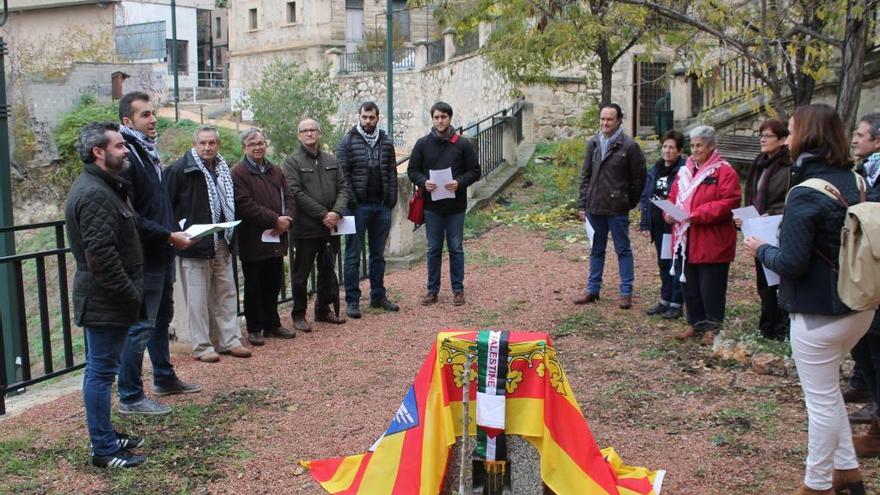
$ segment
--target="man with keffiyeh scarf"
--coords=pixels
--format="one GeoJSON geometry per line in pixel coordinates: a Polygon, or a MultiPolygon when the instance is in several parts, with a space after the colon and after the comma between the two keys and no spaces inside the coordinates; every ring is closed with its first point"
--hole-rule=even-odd
{"type": "Polygon", "coordinates": [[[138,224],[144,255],[144,289],[143,306],[145,318],[129,327],[127,340],[122,355],[118,382],[120,414],[162,415],[170,413],[172,409],[145,396],[142,379],[144,352],[148,348],[152,369],[154,395],[159,396],[200,392],[200,385],[182,382],[176,375],[170,359],[169,344],[169,326],[173,315],[174,247],[185,249],[194,243],[177,225],[169,198],[163,186],[163,173],[156,148],[157,120],[153,105],[148,94],[141,92],[129,92],[119,102],[120,131],[127,147],[130,166],[120,173],[120,177],[127,179],[132,185],[132,205],[137,214],[138,224]]]}
{"type": "MultiPolygon", "coordinates": [[[[239,357],[250,357],[251,351],[241,344],[241,333],[237,319],[237,294],[233,277],[231,252],[233,229],[204,237],[188,249],[179,249],[178,254],[182,259],[181,281],[187,305],[188,321],[194,357],[203,362],[217,362],[224,353],[239,357]],[[210,340],[211,330],[216,330],[218,338],[216,344],[210,340]]],[[[227,164],[219,154],[220,136],[216,127],[200,125],[193,135],[193,147],[168,169],[166,186],[173,206],[176,220],[184,230],[194,224],[208,224],[233,221],[235,217],[233,184],[227,164]]]]}
{"type": "MultiPolygon", "coordinates": [[[[865,336],[856,344],[851,353],[862,375],[873,402],[861,410],[850,414],[850,419],[854,422],[854,416],[858,414],[866,418],[872,424],[864,435],[855,435],[853,439],[856,454],[861,457],[880,457],[880,317],[876,314],[865,336]]],[[[876,194],[880,194],[880,113],[871,113],[862,117],[852,139],[854,154],[862,161],[860,167],[863,168],[869,186],[876,194]]]]}

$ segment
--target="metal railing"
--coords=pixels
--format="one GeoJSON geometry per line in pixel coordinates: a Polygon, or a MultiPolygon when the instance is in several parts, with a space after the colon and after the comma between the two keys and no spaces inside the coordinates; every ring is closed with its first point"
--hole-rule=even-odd
{"type": "MultiPolygon", "coordinates": [[[[386,69],[386,52],[383,50],[380,51],[344,53],[340,57],[338,73],[343,74],[349,73],[383,71],[386,69]]],[[[400,70],[411,69],[415,67],[415,48],[410,46],[394,48],[392,56],[393,69],[400,70]]]]}
{"type": "Polygon", "coordinates": [[[445,39],[438,39],[427,44],[427,57],[426,64],[431,65],[444,62],[445,60],[445,39]]]}
{"type": "MultiPolygon", "coordinates": [[[[54,229],[55,248],[29,253],[0,257],[0,265],[11,264],[15,275],[19,308],[0,308],[0,313],[9,311],[16,315],[16,328],[3,330],[0,317],[0,337],[6,331],[14,332],[20,343],[22,352],[17,361],[20,376],[8,377],[5,363],[0,366],[0,414],[5,414],[5,394],[83,368],[85,364],[85,340],[81,330],[74,332],[70,319],[70,298],[68,284],[67,254],[70,250],[65,244],[64,220],[35,224],[0,228],[0,233],[9,233],[48,228],[54,229]],[[57,277],[57,307],[50,308],[47,272],[47,261],[55,258],[57,277]],[[35,264],[34,277],[28,279],[29,285],[36,283],[36,315],[32,315],[34,292],[25,293],[24,264],[31,261],[35,264]],[[32,369],[31,340],[40,340],[41,368],[32,369]],[[29,330],[34,318],[38,318],[39,333],[30,336],[29,330]],[[75,337],[81,339],[83,352],[80,357],[74,350],[75,337]],[[60,329],[53,329],[52,319],[60,321],[60,329]],[[54,359],[59,346],[64,359],[54,359]],[[30,295],[30,303],[25,295],[30,295]]],[[[0,338],[0,357],[5,356],[4,338],[0,338]]]]}
{"type": "Polygon", "coordinates": [[[456,49],[455,53],[457,56],[466,54],[475,51],[479,48],[479,34],[475,31],[470,31],[456,36],[456,49]]]}
{"type": "MultiPolygon", "coordinates": [[[[48,229],[54,229],[54,247],[11,256],[0,257],[0,265],[11,264],[14,270],[19,304],[19,308],[0,308],[0,315],[10,311],[17,316],[14,328],[8,330],[14,332],[21,346],[21,353],[16,362],[20,376],[8,376],[5,363],[0,363],[0,415],[5,414],[5,396],[10,393],[83,368],[86,362],[87,344],[82,328],[71,325],[70,297],[71,293],[69,282],[75,263],[68,266],[67,257],[72,250],[65,245],[65,220],[0,228],[0,234],[48,229]],[[47,267],[47,260],[54,260],[57,276],[53,279],[48,274],[52,269],[47,267]],[[32,262],[34,266],[33,275],[26,278],[26,265],[32,262]],[[57,291],[55,305],[50,290],[57,291]],[[32,349],[30,344],[40,342],[32,349]],[[55,358],[61,352],[61,358],[55,358]]],[[[288,267],[295,253],[294,245],[290,242],[288,256],[284,262],[288,275],[285,279],[279,297],[279,304],[292,301],[291,284],[292,271],[288,267]]],[[[238,257],[232,256],[237,295],[237,316],[243,316],[243,292],[238,257]]],[[[340,238],[340,249],[334,266],[341,288],[343,277],[342,247],[344,243],[340,238]]],[[[365,241],[362,248],[360,279],[367,277],[367,245],[365,241]]],[[[4,330],[0,319],[0,360],[4,359],[4,330]]],[[[309,293],[314,293],[317,286],[314,268],[310,276],[309,293]]]]}

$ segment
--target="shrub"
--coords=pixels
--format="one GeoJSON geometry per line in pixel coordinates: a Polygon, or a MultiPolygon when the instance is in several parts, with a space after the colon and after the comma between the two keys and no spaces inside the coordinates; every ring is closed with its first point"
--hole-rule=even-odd
{"type": "Polygon", "coordinates": [[[298,125],[301,118],[308,115],[320,123],[322,130],[322,143],[333,149],[341,136],[341,132],[331,124],[331,117],[336,113],[339,95],[339,89],[326,72],[300,68],[296,63],[276,60],[262,70],[259,83],[249,91],[242,103],[243,107],[254,111],[254,121],[264,130],[266,137],[270,143],[273,156],[279,157],[294,151],[298,146],[298,125]]]}
{"type": "MultiPolygon", "coordinates": [[[[189,120],[181,120],[174,124],[170,119],[160,118],[160,122],[167,124],[163,131],[161,125],[159,126],[160,132],[157,145],[163,164],[171,164],[192,148],[192,137],[199,124],[189,120]]],[[[239,161],[243,156],[238,135],[235,131],[224,128],[218,126],[221,142],[220,153],[230,167],[239,161]]]]}

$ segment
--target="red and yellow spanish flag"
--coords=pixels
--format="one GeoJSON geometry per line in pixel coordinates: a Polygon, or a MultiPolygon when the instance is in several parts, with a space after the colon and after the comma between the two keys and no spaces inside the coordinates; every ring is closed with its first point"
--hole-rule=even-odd
{"type": "MultiPolygon", "coordinates": [[[[476,352],[476,332],[449,331],[439,333],[435,343],[386,431],[365,454],[303,462],[323,488],[332,494],[359,495],[437,495],[443,486],[451,447],[462,433],[461,424],[464,376],[476,379],[476,363],[472,363],[472,372],[466,375],[464,371],[467,354],[476,352]]],[[[541,476],[545,484],[558,495],[659,495],[663,473],[625,465],[613,449],[599,450],[567,380],[548,335],[544,333],[510,332],[509,343],[505,434],[521,436],[535,447],[541,458],[541,476]]],[[[473,418],[477,386],[471,385],[469,408],[473,418]]],[[[469,435],[475,435],[475,421],[471,421],[469,435]]]]}

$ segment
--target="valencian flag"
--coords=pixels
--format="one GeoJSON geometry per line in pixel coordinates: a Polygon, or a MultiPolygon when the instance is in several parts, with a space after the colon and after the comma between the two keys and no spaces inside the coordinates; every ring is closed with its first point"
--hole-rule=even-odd
{"type": "MultiPolygon", "coordinates": [[[[450,448],[461,433],[462,394],[466,356],[475,354],[478,332],[448,331],[440,333],[388,428],[366,453],[352,456],[303,462],[323,488],[332,494],[361,495],[435,495],[440,492],[447,474],[450,448]]],[[[575,398],[547,333],[508,332],[507,374],[505,380],[504,430],[507,435],[520,435],[540,453],[541,479],[556,495],[659,495],[664,473],[625,465],[613,449],[600,451],[575,398]]],[[[477,386],[471,386],[469,406],[474,417],[477,386]]],[[[476,422],[470,422],[469,436],[477,435],[476,422]]],[[[473,364],[467,379],[475,380],[477,374],[473,364]]]]}

